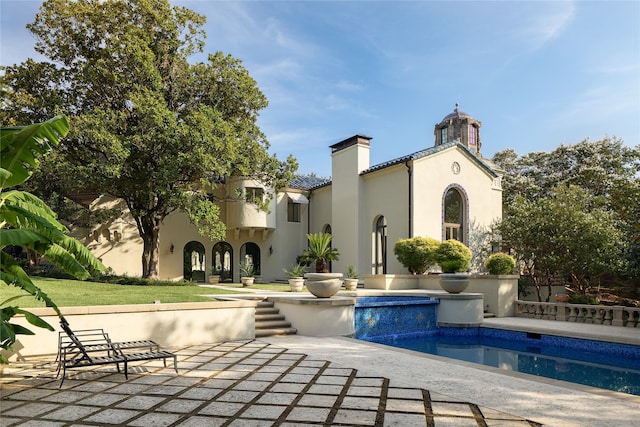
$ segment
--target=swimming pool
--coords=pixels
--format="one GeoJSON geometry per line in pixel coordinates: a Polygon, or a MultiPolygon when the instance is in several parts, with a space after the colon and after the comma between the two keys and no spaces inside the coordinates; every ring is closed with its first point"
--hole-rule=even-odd
{"type": "Polygon", "coordinates": [[[435,335],[432,330],[422,336],[415,334],[403,336],[399,335],[390,335],[370,337],[365,340],[392,346],[518,372],[616,391],[640,396],[640,346],[595,341],[488,328],[438,328],[435,335]]]}

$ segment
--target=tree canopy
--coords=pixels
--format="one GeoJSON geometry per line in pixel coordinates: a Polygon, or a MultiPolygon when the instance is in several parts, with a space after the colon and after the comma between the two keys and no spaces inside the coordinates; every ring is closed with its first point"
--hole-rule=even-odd
{"type": "Polygon", "coordinates": [[[32,60],[5,68],[0,87],[5,101],[0,117],[4,123],[31,123],[59,111],[69,116],[73,126],[68,138],[46,161],[43,170],[56,178],[53,190],[65,195],[82,190],[123,198],[135,220],[144,244],[142,264],[143,277],[157,276],[159,226],[166,216],[177,210],[185,211],[202,234],[214,239],[224,238],[225,229],[210,191],[230,176],[250,177],[274,188],[283,187],[298,166],[292,156],[283,161],[268,153],[269,143],[257,124],[258,112],[267,106],[267,100],[240,60],[219,52],[209,54],[205,62],[190,63],[188,58],[204,49],[204,17],[186,8],[170,5],[168,0],[85,0],[46,0],[29,29],[37,39],[36,50],[51,62],[36,62],[32,60]]]}
{"type": "Polygon", "coordinates": [[[514,250],[535,284],[540,298],[540,284],[550,285],[553,278],[558,276],[568,279],[577,290],[584,292],[587,286],[606,273],[632,282],[640,277],[639,242],[634,239],[634,230],[640,220],[640,147],[628,147],[618,138],[606,138],[600,141],[586,141],[573,145],[562,145],[551,152],[534,152],[520,157],[511,149],[497,153],[492,160],[506,171],[503,180],[504,200],[504,215],[500,229],[503,238],[514,250]]]}

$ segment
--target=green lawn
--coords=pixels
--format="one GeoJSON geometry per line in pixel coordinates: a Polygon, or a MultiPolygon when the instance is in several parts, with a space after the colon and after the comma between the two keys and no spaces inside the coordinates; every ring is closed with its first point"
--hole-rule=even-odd
{"type": "MultiPolygon", "coordinates": [[[[201,295],[222,294],[232,294],[238,292],[209,288],[205,288],[193,285],[177,286],[136,286],[100,283],[84,281],[32,277],[32,281],[41,289],[60,307],[69,306],[81,306],[153,303],[155,299],[163,303],[182,302],[197,302],[212,301],[212,299],[201,295]]],[[[17,287],[0,285],[0,303],[15,295],[28,295],[13,301],[9,304],[25,308],[44,307],[44,303],[36,300],[17,287]]],[[[242,292],[242,285],[238,284],[238,291],[242,292]]]]}

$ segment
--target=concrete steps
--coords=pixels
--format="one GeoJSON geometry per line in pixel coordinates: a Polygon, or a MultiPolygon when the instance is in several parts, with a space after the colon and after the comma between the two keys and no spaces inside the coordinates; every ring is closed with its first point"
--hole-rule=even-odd
{"type": "Polygon", "coordinates": [[[275,308],[273,302],[267,301],[266,300],[258,303],[255,315],[255,338],[279,335],[289,335],[298,333],[296,329],[291,327],[291,323],[285,319],[284,315],[280,314],[279,309],[275,308]]]}

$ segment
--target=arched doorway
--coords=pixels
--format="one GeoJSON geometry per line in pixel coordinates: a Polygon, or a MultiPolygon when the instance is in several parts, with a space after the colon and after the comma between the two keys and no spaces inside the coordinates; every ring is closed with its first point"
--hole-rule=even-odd
{"type": "Polygon", "coordinates": [[[195,282],[204,282],[206,274],[205,272],[206,268],[205,263],[205,248],[200,242],[194,241],[190,241],[184,246],[183,255],[183,276],[185,280],[191,280],[195,282]]]}
{"type": "Polygon", "coordinates": [[[221,282],[233,282],[233,250],[231,245],[226,242],[218,242],[213,246],[212,255],[212,267],[215,267],[219,273],[221,282]]]}
{"type": "Polygon", "coordinates": [[[255,275],[260,275],[261,273],[260,250],[259,246],[252,242],[247,242],[241,246],[240,253],[240,264],[245,263],[253,265],[255,275]]]}
{"type": "Polygon", "coordinates": [[[458,241],[465,242],[467,238],[466,233],[466,207],[465,198],[459,189],[455,187],[450,187],[445,193],[443,203],[443,240],[453,239],[458,241]]]}
{"type": "Polygon", "coordinates": [[[385,217],[381,215],[374,221],[374,234],[373,257],[373,266],[374,274],[387,274],[387,225],[385,217]]]}

